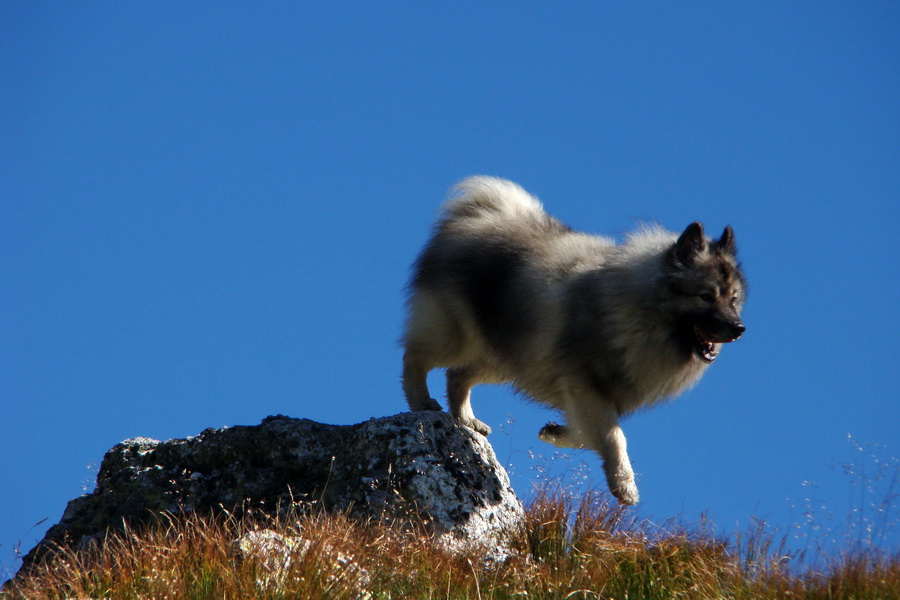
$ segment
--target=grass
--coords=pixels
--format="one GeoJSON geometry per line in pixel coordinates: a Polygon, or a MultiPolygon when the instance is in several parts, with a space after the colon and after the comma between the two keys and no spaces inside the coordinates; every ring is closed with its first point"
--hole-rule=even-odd
{"type": "Polygon", "coordinates": [[[122,598],[127,599],[297,599],[360,598],[383,599],[417,598],[484,599],[716,599],[723,598],[770,599],[900,599],[900,556],[858,547],[836,555],[813,568],[786,568],[781,548],[762,525],[730,542],[715,537],[703,525],[668,527],[666,533],[636,521],[604,495],[589,493],[577,496],[558,490],[539,493],[527,508],[524,528],[510,534],[511,555],[501,564],[476,553],[453,555],[443,551],[423,527],[394,527],[380,523],[355,521],[345,515],[306,511],[282,517],[193,515],[168,519],[143,531],[128,531],[82,550],[60,550],[58,554],[0,595],[2,599],[122,598]],[[267,549],[240,553],[234,540],[260,528],[305,542],[287,545],[284,556],[267,549]]]}
{"type": "MultiPolygon", "coordinates": [[[[398,526],[354,520],[343,514],[329,514],[306,507],[281,517],[223,514],[165,518],[155,527],[110,536],[102,543],[77,550],[65,549],[0,594],[0,600],[108,598],[145,599],[437,599],[741,599],[900,599],[900,553],[887,549],[900,523],[896,509],[900,479],[900,461],[878,446],[860,444],[849,438],[853,459],[838,466],[850,479],[850,509],[844,522],[835,521],[829,506],[812,495],[794,504],[801,518],[786,532],[759,521],[732,539],[719,538],[703,516],[694,523],[669,522],[661,526],[641,520],[603,495],[585,489],[587,465],[573,470],[570,458],[538,461],[536,478],[545,488],[530,500],[523,528],[510,534],[508,559],[498,564],[495,553],[448,554],[423,526],[398,526]],[[240,548],[236,541],[263,530],[255,549],[240,548]]],[[[809,492],[816,492],[815,484],[804,482],[809,492]]]]}

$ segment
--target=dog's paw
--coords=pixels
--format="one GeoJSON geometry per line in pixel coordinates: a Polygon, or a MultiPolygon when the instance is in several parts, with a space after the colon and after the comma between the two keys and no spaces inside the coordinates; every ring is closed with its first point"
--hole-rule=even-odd
{"type": "Polygon", "coordinates": [[[639,500],[639,495],[637,487],[633,479],[619,480],[614,486],[611,486],[611,491],[621,504],[628,505],[635,505],[639,500]]]}
{"type": "Polygon", "coordinates": [[[437,401],[432,398],[424,398],[414,402],[410,401],[409,403],[411,411],[421,411],[425,410],[438,411],[442,411],[442,406],[437,401]]]}
{"type": "Polygon", "coordinates": [[[484,436],[488,436],[492,430],[490,426],[479,420],[474,418],[468,419],[459,418],[461,419],[458,419],[461,424],[474,430],[478,433],[484,436]]]}
{"type": "Polygon", "coordinates": [[[569,448],[580,449],[585,447],[581,440],[577,438],[569,427],[552,422],[549,422],[540,430],[538,436],[540,440],[551,444],[559,448],[569,448]]]}
{"type": "Polygon", "coordinates": [[[567,436],[568,432],[566,427],[554,422],[549,422],[539,430],[538,436],[540,440],[551,444],[556,445],[567,436]]]}

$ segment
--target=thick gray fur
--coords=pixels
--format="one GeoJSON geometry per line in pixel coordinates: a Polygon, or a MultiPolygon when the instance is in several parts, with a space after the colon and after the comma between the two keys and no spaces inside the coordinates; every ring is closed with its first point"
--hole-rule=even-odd
{"type": "Polygon", "coordinates": [[[525,395],[564,412],[566,425],[548,424],[540,431],[540,438],[559,447],[592,448],[601,454],[610,490],[624,504],[634,504],[639,498],[618,417],[678,394],[695,383],[718,354],[721,344],[735,340],[745,330],[740,317],[746,286],[736,255],[733,231],[728,226],[717,241],[706,238],[700,223],[692,223],[679,235],[657,227],[644,227],[619,244],[609,239],[576,232],[544,212],[540,203],[515,183],[501,179],[477,175],[456,185],[432,236],[414,265],[404,343],[403,388],[411,410],[441,410],[427,389],[426,376],[434,368],[447,367],[447,397],[452,416],[485,436],[491,428],[474,417],[469,390],[477,383],[509,383],[525,395]]]}

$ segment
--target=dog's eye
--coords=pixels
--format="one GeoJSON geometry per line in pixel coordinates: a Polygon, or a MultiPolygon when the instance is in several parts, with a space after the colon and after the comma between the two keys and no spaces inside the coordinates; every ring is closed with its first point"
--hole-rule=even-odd
{"type": "Polygon", "coordinates": [[[704,293],[699,294],[699,298],[705,302],[711,303],[715,301],[715,297],[713,293],[706,292],[704,293]]]}

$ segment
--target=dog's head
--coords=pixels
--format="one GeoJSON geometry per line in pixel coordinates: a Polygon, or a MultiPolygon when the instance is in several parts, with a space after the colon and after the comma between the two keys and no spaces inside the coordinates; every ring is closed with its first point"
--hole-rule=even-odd
{"type": "Polygon", "coordinates": [[[735,341],[745,330],[740,314],[746,294],[746,283],[737,259],[734,234],[730,226],[726,227],[718,241],[705,238],[702,226],[698,221],[687,227],[666,255],[665,264],[668,304],[679,341],[686,349],[705,363],[711,363],[716,359],[721,344],[735,341]]]}

